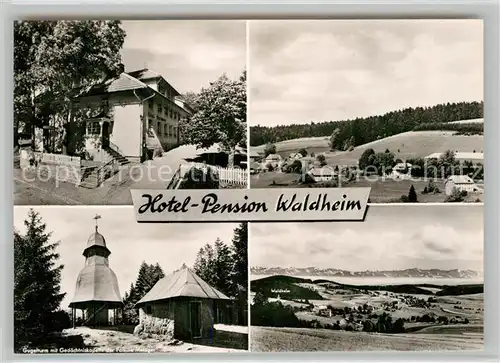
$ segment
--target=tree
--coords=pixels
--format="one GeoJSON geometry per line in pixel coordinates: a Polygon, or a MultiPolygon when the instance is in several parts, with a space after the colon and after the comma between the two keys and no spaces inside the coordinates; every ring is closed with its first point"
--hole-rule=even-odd
{"type": "Polygon", "coordinates": [[[375,151],[371,148],[367,149],[362,153],[362,154],[359,160],[359,168],[362,170],[366,169],[369,165],[370,157],[375,154],[375,151]]]}
{"type": "Polygon", "coordinates": [[[247,323],[248,293],[248,223],[242,223],[235,228],[231,247],[233,259],[231,281],[233,293],[239,303],[238,316],[239,324],[243,325],[247,323]]]}
{"type": "Polygon", "coordinates": [[[248,223],[241,223],[234,231],[234,235],[232,241],[233,263],[232,269],[233,271],[232,278],[234,287],[232,288],[236,291],[246,290],[248,281],[248,223]]]}
{"type": "Polygon", "coordinates": [[[181,96],[185,103],[186,103],[191,107],[194,112],[197,112],[199,108],[199,96],[197,93],[193,92],[186,92],[181,96]]]}
{"type": "Polygon", "coordinates": [[[61,272],[64,266],[58,264],[59,255],[56,251],[59,242],[50,242],[51,234],[46,232],[46,226],[39,214],[31,209],[24,223],[26,230],[25,234],[21,234],[18,230],[14,232],[14,342],[17,349],[22,345],[35,342],[56,329],[61,316],[60,304],[66,294],[60,291],[61,272]]]}
{"type": "Polygon", "coordinates": [[[417,195],[415,189],[413,185],[412,184],[409,190],[408,196],[408,200],[410,203],[414,203],[418,202],[417,197],[417,195]]]}
{"type": "Polygon", "coordinates": [[[123,314],[125,319],[128,324],[137,324],[139,321],[137,313],[135,309],[135,304],[148,293],[159,280],[165,276],[163,271],[159,264],[147,264],[144,260],[140,266],[136,282],[131,284],[129,292],[126,292],[123,300],[124,306],[124,312],[123,314]]]}
{"type": "Polygon", "coordinates": [[[303,157],[307,156],[308,153],[306,149],[304,148],[302,148],[297,152],[303,157]]]}
{"type": "Polygon", "coordinates": [[[120,52],[126,35],[119,21],[78,21],[16,21],[14,25],[14,81],[15,117],[18,125],[21,118],[27,123],[27,127],[32,133],[35,126],[40,126],[57,114],[64,114],[68,123],[64,150],[70,142],[71,136],[76,135],[73,120],[72,100],[79,86],[82,90],[87,86],[116,75],[123,70],[120,52]]]}
{"type": "Polygon", "coordinates": [[[333,151],[338,148],[337,147],[338,137],[340,133],[340,129],[338,128],[336,128],[332,133],[329,139],[329,146],[331,151],[333,151]]]}
{"type": "Polygon", "coordinates": [[[274,144],[267,144],[265,147],[264,152],[264,156],[267,157],[268,155],[275,154],[277,152],[276,147],[274,144]]]}
{"type": "Polygon", "coordinates": [[[215,81],[210,83],[209,88],[203,88],[199,94],[198,101],[198,111],[188,120],[182,120],[180,124],[182,134],[186,142],[197,146],[197,148],[208,148],[215,144],[219,144],[223,149],[229,153],[228,164],[231,168],[234,164],[234,156],[236,147],[246,139],[246,77],[241,77],[237,80],[231,80],[224,74],[215,81]]]}
{"type": "Polygon", "coordinates": [[[318,154],[316,158],[320,165],[321,166],[323,166],[327,165],[326,160],[326,159],[325,155],[321,154],[318,154]]]}

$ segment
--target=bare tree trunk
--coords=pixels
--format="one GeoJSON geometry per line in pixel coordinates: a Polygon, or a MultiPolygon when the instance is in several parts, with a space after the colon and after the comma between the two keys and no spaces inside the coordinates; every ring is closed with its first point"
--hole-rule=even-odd
{"type": "Polygon", "coordinates": [[[233,168],[234,166],[235,149],[233,146],[230,151],[228,155],[228,168],[233,168]]]}
{"type": "Polygon", "coordinates": [[[69,136],[69,128],[71,127],[72,117],[72,110],[71,101],[69,105],[68,116],[66,122],[63,126],[64,131],[63,138],[62,148],[62,152],[64,155],[68,155],[69,143],[70,143],[69,136]]]}

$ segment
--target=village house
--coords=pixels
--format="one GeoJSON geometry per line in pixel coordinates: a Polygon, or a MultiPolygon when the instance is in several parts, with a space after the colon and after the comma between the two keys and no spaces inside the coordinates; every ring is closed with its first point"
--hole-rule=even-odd
{"type": "Polygon", "coordinates": [[[214,324],[227,320],[231,312],[231,300],[225,295],[201,279],[194,271],[183,265],[180,269],[173,272],[158,281],[153,287],[136,305],[139,311],[139,324],[136,328],[136,332],[141,332],[170,335],[179,339],[188,340],[211,337],[214,332],[214,324]]]}
{"type": "Polygon", "coordinates": [[[266,165],[270,165],[274,168],[278,168],[282,163],[283,162],[283,158],[278,154],[269,154],[266,158],[264,164],[266,165]]]}
{"type": "Polygon", "coordinates": [[[332,167],[323,167],[321,168],[312,168],[312,169],[308,171],[308,173],[315,182],[322,182],[334,180],[337,176],[337,174],[332,167]]]}
{"type": "Polygon", "coordinates": [[[480,190],[473,180],[473,179],[468,176],[464,175],[453,175],[448,178],[445,184],[445,191],[446,195],[451,195],[454,189],[459,191],[474,192],[479,192],[480,190]]]}
{"type": "Polygon", "coordinates": [[[412,164],[405,162],[400,162],[402,163],[398,163],[393,167],[392,171],[392,175],[396,178],[402,178],[402,179],[411,177],[412,164]]]}
{"type": "MultiPolygon", "coordinates": [[[[148,69],[142,69],[131,72],[122,72],[119,76],[106,80],[101,83],[80,90],[73,100],[73,109],[95,110],[94,114],[84,120],[86,125],[85,134],[85,149],[93,160],[104,162],[117,157],[123,157],[132,162],[138,162],[152,157],[155,150],[167,151],[178,146],[183,141],[179,131],[179,124],[180,120],[192,114],[192,110],[182,99],[179,92],[159,74],[148,69]]],[[[68,129],[68,139],[72,138],[72,132],[68,129]]],[[[70,139],[67,144],[72,144],[70,139]]]]}
{"type": "Polygon", "coordinates": [[[314,308],[314,311],[317,315],[325,317],[332,317],[332,310],[331,310],[326,306],[322,305],[314,308]]]}

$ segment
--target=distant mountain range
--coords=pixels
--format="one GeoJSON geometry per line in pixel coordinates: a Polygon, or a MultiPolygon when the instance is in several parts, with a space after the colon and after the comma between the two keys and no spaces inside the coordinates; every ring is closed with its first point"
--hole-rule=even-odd
{"type": "Polygon", "coordinates": [[[414,268],[402,270],[374,271],[349,271],[331,268],[323,269],[313,267],[303,268],[297,268],[293,267],[289,268],[271,267],[251,267],[251,275],[276,275],[299,276],[352,277],[376,277],[399,278],[459,278],[464,279],[482,277],[482,273],[468,269],[463,270],[461,269],[444,270],[438,269],[422,269],[414,268]]]}

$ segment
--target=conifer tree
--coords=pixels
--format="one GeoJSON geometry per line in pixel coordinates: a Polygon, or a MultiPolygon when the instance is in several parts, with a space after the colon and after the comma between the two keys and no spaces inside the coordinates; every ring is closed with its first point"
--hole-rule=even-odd
{"type": "Polygon", "coordinates": [[[60,288],[61,272],[64,266],[58,264],[59,255],[56,251],[59,242],[50,242],[51,232],[46,232],[46,225],[38,213],[31,209],[25,221],[26,231],[24,235],[15,230],[14,235],[14,330],[15,334],[14,341],[17,349],[24,344],[33,343],[55,330],[61,328],[61,315],[68,315],[65,313],[61,314],[60,304],[65,295],[60,288]]]}
{"type": "Polygon", "coordinates": [[[414,203],[418,202],[417,197],[417,195],[415,189],[413,185],[411,185],[408,196],[408,200],[410,203],[414,203]]]}

